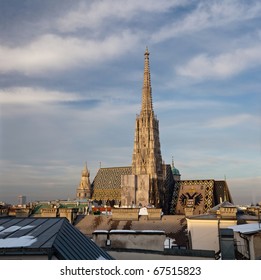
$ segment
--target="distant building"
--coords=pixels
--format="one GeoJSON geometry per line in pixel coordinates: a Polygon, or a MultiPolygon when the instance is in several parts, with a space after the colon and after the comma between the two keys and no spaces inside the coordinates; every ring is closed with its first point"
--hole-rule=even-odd
{"type": "Polygon", "coordinates": [[[89,206],[89,202],[87,201],[78,201],[74,200],[74,201],[57,200],[55,201],[48,201],[50,202],[45,201],[34,203],[31,210],[30,216],[33,217],[40,217],[44,218],[57,217],[66,217],[71,224],[73,224],[78,215],[85,214],[87,213],[87,210],[89,206]]]}
{"type": "Polygon", "coordinates": [[[8,216],[9,212],[9,205],[7,205],[3,202],[0,202],[0,217],[3,216],[1,217],[6,216],[8,216]]]}
{"type": "Polygon", "coordinates": [[[19,195],[18,198],[18,205],[25,205],[26,203],[26,196],[22,195],[19,195]]]}

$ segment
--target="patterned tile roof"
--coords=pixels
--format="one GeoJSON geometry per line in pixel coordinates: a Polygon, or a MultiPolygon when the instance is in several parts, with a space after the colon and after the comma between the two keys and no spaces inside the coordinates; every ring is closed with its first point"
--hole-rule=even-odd
{"type": "Polygon", "coordinates": [[[227,184],[225,180],[219,180],[214,182],[214,192],[215,204],[219,204],[221,202],[217,199],[220,197],[221,197],[223,201],[226,200],[233,203],[231,195],[229,191],[228,185],[227,184]]]}
{"type": "Polygon", "coordinates": [[[126,167],[116,167],[104,168],[100,168],[93,181],[92,186],[93,192],[92,199],[101,200],[107,200],[107,199],[111,200],[116,199],[120,200],[121,196],[121,175],[131,175],[132,173],[132,169],[131,165],[126,167]]]}
{"type": "Polygon", "coordinates": [[[204,197],[204,204],[203,213],[207,213],[210,209],[221,202],[226,200],[232,203],[232,197],[231,197],[227,183],[223,180],[203,179],[201,180],[183,180],[176,182],[175,187],[173,194],[170,213],[176,214],[175,213],[177,212],[177,208],[181,209],[180,203],[179,200],[182,194],[182,186],[186,186],[201,185],[202,187],[202,193],[204,197]]]}

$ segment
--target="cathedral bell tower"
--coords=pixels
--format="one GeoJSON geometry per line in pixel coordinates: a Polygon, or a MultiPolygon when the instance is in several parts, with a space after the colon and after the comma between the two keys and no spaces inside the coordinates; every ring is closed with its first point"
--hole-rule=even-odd
{"type": "Polygon", "coordinates": [[[121,189],[122,187],[121,197],[122,205],[130,205],[145,206],[149,205],[160,206],[160,193],[162,185],[163,170],[159,136],[159,122],[154,114],[152,98],[152,93],[150,73],[149,56],[148,47],[144,54],[144,72],[142,92],[142,102],[140,114],[136,118],[133,155],[132,158],[132,175],[126,175],[122,176],[121,189]]]}
{"type": "Polygon", "coordinates": [[[87,168],[87,164],[86,162],[82,171],[81,181],[80,182],[77,189],[76,194],[76,198],[80,200],[85,199],[89,199],[90,197],[91,184],[90,183],[90,174],[88,169],[87,168]]]}
{"type": "Polygon", "coordinates": [[[144,73],[142,93],[142,103],[140,115],[137,116],[136,121],[135,134],[133,155],[132,160],[132,173],[135,175],[145,174],[150,175],[151,178],[157,178],[162,176],[162,160],[160,147],[159,132],[159,122],[156,118],[154,114],[153,106],[152,101],[152,94],[150,73],[149,58],[149,52],[147,47],[144,56],[145,56],[144,67],[144,73]]]}

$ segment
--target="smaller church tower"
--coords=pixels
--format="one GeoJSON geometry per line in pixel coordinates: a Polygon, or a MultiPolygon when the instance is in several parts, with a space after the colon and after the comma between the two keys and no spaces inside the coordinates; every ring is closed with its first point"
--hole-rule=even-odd
{"type": "Polygon", "coordinates": [[[174,159],[172,156],[172,163],[171,168],[173,176],[175,182],[180,181],[181,175],[178,169],[175,167],[174,163],[174,159]]]}
{"type": "Polygon", "coordinates": [[[81,180],[78,186],[76,193],[76,198],[80,200],[85,199],[89,199],[90,197],[91,184],[90,181],[90,174],[88,169],[87,168],[87,164],[86,162],[82,171],[82,173],[81,180]]]}

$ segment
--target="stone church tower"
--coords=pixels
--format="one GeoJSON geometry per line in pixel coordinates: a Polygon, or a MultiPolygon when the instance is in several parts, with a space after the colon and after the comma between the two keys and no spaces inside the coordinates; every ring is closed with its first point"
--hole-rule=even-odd
{"type": "Polygon", "coordinates": [[[160,147],[159,132],[159,123],[154,114],[153,106],[152,101],[152,94],[150,74],[149,59],[149,53],[147,48],[145,54],[144,71],[144,75],[142,93],[142,105],[140,115],[137,116],[136,121],[135,134],[133,155],[132,160],[132,173],[135,175],[147,174],[151,176],[151,178],[157,178],[162,176],[162,160],[160,147]]]}
{"type": "Polygon", "coordinates": [[[163,170],[159,136],[159,123],[154,114],[152,99],[152,95],[149,60],[149,52],[147,48],[144,55],[144,75],[142,93],[142,104],[140,114],[137,116],[136,121],[133,153],[132,162],[132,175],[126,175],[122,176],[122,197],[121,201],[126,205],[134,204],[141,206],[151,205],[158,206],[160,205],[160,189],[162,188],[163,170]]]}
{"type": "MultiPolygon", "coordinates": [[[[226,181],[217,181],[212,179],[192,180],[181,180],[181,176],[179,171],[174,164],[174,160],[172,160],[172,166],[163,162],[161,154],[159,131],[159,123],[154,113],[153,107],[149,57],[149,52],[147,48],[144,54],[144,73],[142,91],[142,97],[140,114],[136,117],[134,141],[134,145],[131,166],[100,168],[92,183],[92,199],[98,201],[102,201],[103,204],[110,202],[122,207],[131,207],[154,206],[161,209],[166,214],[175,214],[184,215],[185,213],[198,214],[206,213],[213,207],[226,200],[232,203],[232,201],[226,181]]],[[[78,187],[77,194],[77,198],[82,194],[89,195],[86,188],[78,187]]],[[[86,176],[83,176],[81,183],[85,184],[86,176]]]]}
{"type": "Polygon", "coordinates": [[[80,200],[85,199],[89,199],[90,197],[91,184],[90,181],[90,174],[88,169],[87,168],[87,164],[86,162],[82,171],[82,173],[81,180],[78,186],[76,193],[76,198],[80,200]]]}

